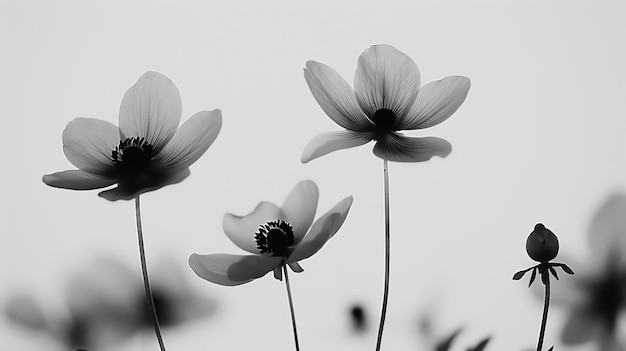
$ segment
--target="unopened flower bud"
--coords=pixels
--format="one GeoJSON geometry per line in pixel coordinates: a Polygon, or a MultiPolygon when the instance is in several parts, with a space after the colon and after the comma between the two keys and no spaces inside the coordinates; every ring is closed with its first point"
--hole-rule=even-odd
{"type": "Polygon", "coordinates": [[[534,260],[538,262],[547,262],[553,259],[557,256],[559,249],[559,243],[556,235],[542,224],[538,223],[528,237],[526,244],[526,249],[529,256],[534,260]]]}

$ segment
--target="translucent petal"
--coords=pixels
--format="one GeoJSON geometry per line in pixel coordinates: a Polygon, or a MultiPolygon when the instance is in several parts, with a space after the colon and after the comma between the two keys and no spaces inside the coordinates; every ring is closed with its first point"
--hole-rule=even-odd
{"type": "Polygon", "coordinates": [[[255,240],[255,235],[260,225],[265,224],[269,221],[282,220],[287,220],[278,207],[272,203],[264,201],[258,204],[256,208],[249,214],[244,216],[237,216],[229,213],[224,216],[223,223],[223,228],[225,233],[232,242],[243,250],[256,254],[260,253],[255,240]]]}
{"type": "Polygon", "coordinates": [[[169,142],[156,157],[155,160],[161,168],[187,168],[202,156],[205,152],[215,140],[222,126],[222,118],[220,110],[215,110],[211,111],[204,111],[196,113],[179,128],[169,142]]]}
{"type": "Polygon", "coordinates": [[[209,254],[211,255],[204,255],[192,254],[189,259],[189,264],[193,271],[200,277],[214,283],[227,286],[233,286],[246,283],[263,276],[280,264],[282,258],[278,257],[270,257],[251,255],[209,254]]]}
{"type": "Polygon", "coordinates": [[[416,100],[409,112],[404,116],[400,117],[399,130],[421,129],[430,127],[438,124],[449,118],[461,105],[465,100],[470,88],[471,84],[468,78],[460,76],[450,76],[441,80],[428,83],[419,90],[416,100]]]}
{"type": "Polygon", "coordinates": [[[310,231],[296,247],[286,261],[289,263],[295,262],[309,257],[319,251],[323,246],[342,226],[346,218],[353,201],[352,195],[344,199],[337,204],[314,223],[310,231]]]}
{"type": "Polygon", "coordinates": [[[306,163],[312,160],[338,150],[360,146],[367,143],[373,139],[373,133],[364,133],[349,131],[337,131],[335,132],[327,132],[316,136],[306,145],[301,157],[301,162],[306,163]]]}
{"type": "Polygon", "coordinates": [[[123,98],[120,106],[119,123],[121,136],[130,137],[144,137],[154,148],[157,153],[170,141],[180,123],[182,110],[182,102],[180,94],[173,82],[163,75],[157,72],[145,72],[138,80],[126,93],[123,98]]]}
{"type": "MultiPolygon", "coordinates": [[[[611,255],[622,262],[615,262],[621,266],[626,264],[626,225],[626,195],[617,193],[610,196],[595,213],[589,228],[589,243],[594,257],[603,258],[607,257],[611,255]]],[[[599,259],[602,263],[604,266],[604,259],[599,259]]]]}
{"type": "Polygon", "coordinates": [[[414,103],[421,84],[420,70],[412,59],[392,46],[386,45],[374,45],[364,51],[359,58],[355,78],[355,90],[357,99],[361,107],[368,116],[373,116],[375,112],[381,109],[389,109],[399,116],[404,115],[414,103]]]}
{"type": "Polygon", "coordinates": [[[72,164],[83,171],[104,176],[110,176],[113,168],[112,156],[112,152],[120,141],[118,127],[108,122],[96,119],[86,118],[77,118],[68,123],[62,134],[63,148],[65,155],[72,164]]]}
{"type": "Polygon", "coordinates": [[[311,179],[298,183],[290,193],[281,208],[282,212],[286,218],[286,221],[292,226],[296,242],[299,242],[304,236],[314,220],[318,202],[319,192],[317,185],[311,179]]]}
{"type": "Polygon", "coordinates": [[[119,180],[118,187],[98,193],[99,196],[110,201],[125,200],[131,200],[143,193],[156,190],[168,185],[179,183],[188,177],[190,173],[189,169],[185,168],[174,172],[169,172],[142,174],[136,176],[131,179],[119,180]]]}
{"type": "Polygon", "coordinates": [[[109,257],[98,257],[92,262],[81,265],[81,271],[71,277],[66,287],[66,297],[69,308],[73,314],[90,315],[94,318],[110,318],[117,314],[117,321],[130,320],[135,312],[134,307],[137,303],[131,297],[141,289],[141,285],[135,278],[134,272],[120,262],[109,257]]]}
{"type": "Polygon", "coordinates": [[[58,172],[52,174],[44,175],[42,179],[44,183],[52,187],[76,190],[89,190],[103,188],[115,184],[118,180],[105,178],[79,170],[70,170],[66,171],[58,172]]]}
{"type": "Polygon", "coordinates": [[[20,295],[13,296],[4,303],[4,316],[10,321],[35,331],[41,331],[49,327],[48,322],[40,305],[35,299],[30,296],[20,294],[20,295]]]}
{"type": "Polygon", "coordinates": [[[308,61],[304,70],[304,75],[308,85],[317,102],[327,115],[334,121],[341,126],[349,130],[356,131],[364,131],[372,129],[373,125],[361,109],[355,97],[354,89],[335,71],[330,67],[324,64],[313,61],[308,61]]]}
{"type": "Polygon", "coordinates": [[[569,318],[568,317],[562,332],[562,340],[565,345],[577,345],[597,338],[602,335],[602,326],[601,322],[588,312],[582,309],[575,309],[570,312],[569,318]]]}
{"type": "Polygon", "coordinates": [[[434,156],[445,157],[450,154],[452,147],[450,143],[443,139],[435,137],[426,137],[418,138],[408,137],[395,133],[390,133],[378,140],[373,150],[375,155],[385,160],[400,162],[421,162],[430,160],[434,156]]]}

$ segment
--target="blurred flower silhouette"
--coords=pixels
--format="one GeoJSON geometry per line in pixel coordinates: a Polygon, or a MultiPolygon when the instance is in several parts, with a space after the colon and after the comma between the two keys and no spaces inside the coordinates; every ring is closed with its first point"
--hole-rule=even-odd
{"type": "Polygon", "coordinates": [[[591,252],[593,259],[585,264],[577,264],[581,273],[570,279],[564,280],[554,289],[553,296],[554,303],[566,306],[570,312],[562,334],[563,343],[567,345],[576,345],[595,340],[600,351],[611,351],[624,350],[626,346],[623,337],[618,329],[619,316],[626,311],[626,195],[620,194],[611,196],[600,208],[592,220],[589,233],[591,252]]]}
{"type": "MultiPolygon", "coordinates": [[[[435,327],[435,319],[431,311],[426,314],[420,316],[418,325],[419,329],[419,333],[422,340],[425,341],[426,347],[423,349],[437,351],[449,351],[455,343],[460,334],[462,333],[464,328],[460,327],[451,332],[442,333],[439,329],[435,327]]],[[[492,337],[488,336],[483,338],[473,346],[464,348],[468,351],[483,351],[487,346],[491,338],[492,337]]]]}
{"type": "Polygon", "coordinates": [[[298,262],[316,253],[340,228],[345,220],[352,203],[352,196],[344,199],[313,223],[317,207],[319,193],[317,185],[311,180],[299,182],[288,196],[281,208],[269,202],[262,202],[249,214],[245,216],[226,214],[223,220],[223,228],[226,234],[233,243],[253,255],[212,254],[206,255],[192,254],[189,259],[190,266],[199,277],[217,284],[229,286],[240,285],[261,277],[273,270],[276,279],[282,280],[282,267],[286,264],[295,272],[303,272],[298,262]]]}
{"type": "Polygon", "coordinates": [[[190,174],[189,167],[204,153],[217,137],[221,127],[221,112],[217,110],[197,112],[178,129],[181,118],[182,101],[178,90],[171,80],[157,72],[146,72],[126,93],[122,99],[119,116],[119,128],[108,122],[89,118],[76,118],[67,125],[62,135],[64,153],[70,162],[79,169],[59,172],[42,176],[44,183],[54,187],[77,190],[87,190],[103,188],[117,183],[117,187],[99,193],[100,196],[112,201],[122,199],[129,200],[142,193],[180,182],[190,174]]]}
{"type": "Polygon", "coordinates": [[[316,100],[329,117],[346,130],[320,134],[308,143],[303,152],[301,161],[305,163],[331,152],[362,145],[372,140],[376,140],[373,152],[380,158],[391,161],[408,162],[419,162],[428,160],[433,156],[446,157],[451,151],[451,145],[444,139],[433,137],[425,137],[417,138],[404,136],[397,131],[422,129],[437,125],[451,116],[465,100],[471,84],[468,78],[460,76],[450,76],[421,87],[421,79],[419,69],[412,59],[392,46],[386,45],[374,45],[363,52],[359,58],[354,81],[354,89],[335,71],[327,65],[314,61],[308,61],[304,72],[305,78],[316,100]]]}
{"type": "MultiPolygon", "coordinates": [[[[151,330],[152,326],[142,286],[138,282],[137,275],[120,263],[111,259],[99,259],[89,269],[72,278],[67,287],[66,299],[69,315],[52,315],[46,312],[34,298],[27,296],[15,296],[5,307],[5,315],[12,321],[31,330],[44,332],[59,341],[61,349],[72,349],[80,348],[92,350],[117,344],[138,332],[151,330]]],[[[156,309],[160,317],[161,325],[165,327],[178,325],[196,319],[207,317],[215,311],[216,305],[214,301],[192,291],[179,268],[170,261],[165,261],[155,267],[153,291],[156,309]]]]}

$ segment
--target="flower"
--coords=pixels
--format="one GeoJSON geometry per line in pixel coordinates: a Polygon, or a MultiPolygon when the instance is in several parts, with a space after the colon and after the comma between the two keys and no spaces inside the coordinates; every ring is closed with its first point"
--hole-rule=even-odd
{"type": "Polygon", "coordinates": [[[319,193],[317,185],[308,179],[297,184],[281,207],[265,201],[260,203],[251,213],[245,216],[226,214],[223,220],[223,229],[230,240],[242,249],[253,255],[210,254],[206,255],[192,254],[188,260],[192,269],[199,277],[217,284],[229,286],[240,285],[261,277],[273,270],[275,278],[281,280],[282,276],[281,268],[286,264],[295,272],[303,271],[298,261],[305,259],[316,253],[340,228],[345,220],[353,200],[351,196],[344,199],[313,223],[317,206],[319,193]]]}
{"type": "Polygon", "coordinates": [[[167,185],[181,182],[190,174],[189,167],[204,153],[217,137],[222,123],[220,110],[202,111],[195,114],[179,128],[182,111],[182,101],[178,90],[171,80],[158,72],[147,72],[127,91],[122,100],[119,115],[119,128],[108,122],[89,118],[77,118],[69,122],[62,135],[64,153],[70,162],[79,169],[59,172],[43,176],[43,182],[53,187],[77,190],[88,190],[104,188],[117,183],[117,187],[98,193],[101,197],[113,201],[122,199],[129,200],[145,192],[155,190],[167,185]]]}
{"type": "Polygon", "coordinates": [[[562,332],[562,339],[565,345],[578,345],[592,340],[597,342],[600,350],[605,351],[624,350],[626,339],[618,340],[619,336],[625,334],[619,329],[620,318],[626,311],[626,219],[624,215],[626,211],[626,195],[620,195],[611,196],[597,212],[591,223],[589,234],[592,260],[584,264],[578,264],[577,275],[570,279],[563,280],[553,288],[553,304],[565,306],[569,310],[565,325],[562,332]]]}
{"type": "Polygon", "coordinates": [[[359,58],[354,81],[354,89],[335,71],[327,65],[314,61],[307,61],[304,76],[316,100],[329,117],[346,130],[321,134],[312,139],[305,147],[301,160],[305,163],[331,152],[362,145],[372,140],[377,140],[373,150],[375,155],[385,160],[403,162],[419,162],[428,160],[433,156],[446,157],[451,151],[451,144],[444,139],[433,137],[412,138],[402,135],[397,131],[422,129],[436,125],[447,119],[458,109],[465,99],[470,87],[470,79],[460,76],[450,76],[428,84],[420,88],[421,81],[419,69],[411,58],[389,45],[374,45],[363,52],[359,58]]]}
{"type": "MultiPolygon", "coordinates": [[[[66,301],[67,313],[62,313],[44,308],[39,302],[29,295],[13,296],[5,307],[4,313],[8,320],[31,331],[43,333],[57,340],[63,350],[82,348],[95,350],[118,344],[136,334],[153,329],[149,315],[143,286],[137,281],[135,272],[120,262],[108,257],[101,257],[90,264],[71,278],[66,291],[66,301]]],[[[161,326],[166,327],[180,326],[191,321],[207,317],[214,313],[217,305],[214,300],[194,291],[182,273],[179,266],[170,258],[159,262],[154,271],[153,294],[156,308],[161,326]]]]}

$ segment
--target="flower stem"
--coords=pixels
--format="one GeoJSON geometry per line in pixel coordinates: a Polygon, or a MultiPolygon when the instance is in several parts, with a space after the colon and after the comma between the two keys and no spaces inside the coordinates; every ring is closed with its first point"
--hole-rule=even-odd
{"type": "Polygon", "coordinates": [[[287,292],[290,309],[292,321],[292,325],[294,334],[294,339],[296,351],[299,351],[299,345],[297,331],[295,315],[292,298],[289,280],[287,268],[287,264],[283,264],[282,267],[284,272],[286,288],[287,292]]]}
{"type": "Polygon", "coordinates": [[[390,226],[389,193],[389,185],[388,162],[385,158],[383,161],[384,185],[384,203],[385,225],[385,260],[384,287],[382,307],[376,347],[376,351],[379,351],[381,347],[382,337],[386,314],[389,290],[390,254],[390,226]]]}
{"type": "Polygon", "coordinates": [[[155,330],[156,335],[161,351],[165,351],[165,347],[162,338],[154,304],[154,301],[149,281],[144,247],[142,227],[141,223],[140,200],[138,195],[135,199],[135,204],[138,238],[140,258],[144,284],[149,313],[155,330]]]}
{"type": "Polygon", "coordinates": [[[537,347],[537,351],[541,351],[542,346],[544,338],[547,320],[549,304],[550,300],[550,279],[549,274],[546,267],[546,271],[544,274],[546,275],[545,290],[545,296],[543,312],[542,320],[537,347]]]}

